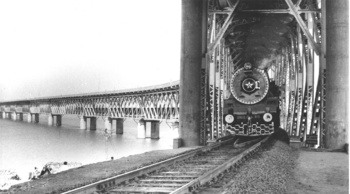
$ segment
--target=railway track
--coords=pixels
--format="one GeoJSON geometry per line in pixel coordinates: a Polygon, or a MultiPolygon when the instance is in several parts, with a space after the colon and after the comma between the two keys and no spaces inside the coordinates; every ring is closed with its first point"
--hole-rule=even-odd
{"type": "Polygon", "coordinates": [[[82,193],[111,193],[115,194],[136,193],[190,193],[194,191],[202,185],[214,180],[227,170],[238,165],[253,153],[258,150],[260,146],[263,142],[267,141],[268,137],[267,137],[250,147],[248,145],[237,148],[232,148],[233,139],[231,139],[191,151],[175,157],[129,172],[103,180],[78,188],[65,192],[65,194],[82,193]]]}

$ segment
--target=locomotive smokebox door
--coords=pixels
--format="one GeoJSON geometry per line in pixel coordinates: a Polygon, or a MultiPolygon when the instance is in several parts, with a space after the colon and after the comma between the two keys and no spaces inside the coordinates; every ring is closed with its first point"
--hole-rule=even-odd
{"type": "Polygon", "coordinates": [[[238,69],[234,72],[230,81],[230,90],[232,94],[229,98],[224,100],[223,119],[226,131],[233,135],[242,136],[255,136],[268,135],[273,134],[276,126],[278,126],[279,120],[279,111],[278,113],[279,103],[278,92],[269,92],[270,88],[270,82],[267,74],[264,70],[253,67],[251,63],[245,63],[244,66],[238,69]]]}
{"type": "Polygon", "coordinates": [[[263,100],[267,94],[269,89],[269,80],[266,73],[261,69],[253,68],[250,63],[246,63],[244,67],[237,70],[233,75],[230,84],[230,89],[233,96],[238,102],[245,104],[255,104],[263,100]]]}

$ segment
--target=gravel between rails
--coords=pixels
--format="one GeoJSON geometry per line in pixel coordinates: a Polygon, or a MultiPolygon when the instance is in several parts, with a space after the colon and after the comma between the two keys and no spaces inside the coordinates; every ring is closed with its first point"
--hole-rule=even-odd
{"type": "Polygon", "coordinates": [[[259,194],[264,193],[274,193],[279,194],[284,193],[288,193],[288,182],[293,176],[293,170],[295,167],[298,156],[298,151],[293,149],[286,143],[279,140],[276,140],[271,143],[266,144],[260,151],[236,169],[233,170],[223,176],[214,183],[203,188],[196,193],[208,194],[211,193],[225,193],[229,194],[234,193],[255,193],[259,194]]]}

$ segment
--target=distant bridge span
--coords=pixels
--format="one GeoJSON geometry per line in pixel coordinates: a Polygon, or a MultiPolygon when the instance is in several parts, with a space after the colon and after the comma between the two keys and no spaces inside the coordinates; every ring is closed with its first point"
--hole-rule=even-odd
{"type": "Polygon", "coordinates": [[[174,123],[178,123],[179,115],[179,81],[168,83],[154,86],[123,90],[104,92],[90,93],[60,96],[17,100],[0,102],[0,117],[7,118],[11,118],[14,120],[23,120],[23,114],[27,114],[28,122],[39,122],[39,114],[48,114],[48,124],[53,125],[56,116],[56,125],[60,127],[62,120],[62,115],[70,114],[79,116],[81,120],[80,123],[80,129],[87,129],[87,119],[90,118],[90,129],[96,130],[96,117],[102,117],[105,121],[105,127],[112,130],[112,120],[117,120],[117,133],[123,133],[123,119],[128,118],[138,119],[140,131],[138,137],[143,138],[145,135],[146,121],[151,122],[152,132],[156,131],[152,137],[159,138],[159,120],[170,120],[174,123]]]}
{"type": "Polygon", "coordinates": [[[168,83],[154,86],[123,90],[80,94],[61,96],[57,96],[10,101],[0,102],[1,107],[0,111],[4,113],[25,113],[38,114],[43,113],[56,115],[73,114],[81,116],[94,117],[130,118],[154,120],[178,119],[179,111],[179,81],[178,81],[168,83]]]}

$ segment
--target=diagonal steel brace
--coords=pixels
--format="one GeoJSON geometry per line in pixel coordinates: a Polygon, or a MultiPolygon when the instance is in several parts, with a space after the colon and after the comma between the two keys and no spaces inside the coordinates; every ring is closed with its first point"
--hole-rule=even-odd
{"type": "Polygon", "coordinates": [[[219,32],[215,38],[215,40],[207,47],[209,47],[208,52],[210,56],[212,54],[214,50],[217,46],[222,38],[224,34],[232,22],[232,21],[234,14],[233,14],[237,6],[240,1],[241,0],[238,0],[232,8],[230,8],[230,12],[225,21],[222,27],[219,32]]]}
{"type": "Polygon", "coordinates": [[[289,7],[290,11],[291,14],[293,15],[300,26],[300,27],[305,34],[313,49],[315,51],[317,55],[320,55],[320,46],[315,42],[313,37],[308,30],[304,22],[299,14],[299,12],[296,6],[295,7],[291,0],[285,0],[285,1],[289,7]]]}

